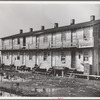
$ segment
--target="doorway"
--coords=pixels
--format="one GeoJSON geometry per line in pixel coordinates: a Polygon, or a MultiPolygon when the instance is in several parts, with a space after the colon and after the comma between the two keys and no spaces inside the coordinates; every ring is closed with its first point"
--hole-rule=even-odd
{"type": "Polygon", "coordinates": [[[23,37],[23,46],[26,46],[26,37],[23,37]]]}
{"type": "Polygon", "coordinates": [[[75,50],[72,50],[71,53],[71,68],[75,68],[75,61],[76,63],[75,56],[75,50]]]}

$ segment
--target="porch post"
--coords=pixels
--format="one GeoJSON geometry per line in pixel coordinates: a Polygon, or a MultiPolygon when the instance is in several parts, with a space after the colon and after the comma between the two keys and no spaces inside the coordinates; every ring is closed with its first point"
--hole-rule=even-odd
{"type": "Polygon", "coordinates": [[[62,70],[62,77],[64,77],[64,70],[62,70]]]}

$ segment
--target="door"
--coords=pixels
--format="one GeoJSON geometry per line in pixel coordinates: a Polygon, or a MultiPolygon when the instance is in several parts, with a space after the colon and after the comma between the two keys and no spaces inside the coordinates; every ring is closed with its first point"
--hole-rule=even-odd
{"type": "Polygon", "coordinates": [[[23,37],[23,46],[26,46],[26,37],[23,37]]]}
{"type": "Polygon", "coordinates": [[[71,68],[75,68],[75,50],[72,50],[71,53],[71,68]]]}

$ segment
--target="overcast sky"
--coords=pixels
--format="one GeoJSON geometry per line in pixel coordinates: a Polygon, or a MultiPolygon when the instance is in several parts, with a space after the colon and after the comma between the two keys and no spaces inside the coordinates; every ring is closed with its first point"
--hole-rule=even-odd
{"type": "Polygon", "coordinates": [[[24,32],[28,32],[29,30],[29,28],[33,28],[35,30],[39,30],[43,24],[45,27],[46,28],[50,28],[54,27],[54,23],[59,23],[59,26],[69,25],[70,23],[70,19],[75,19],[75,23],[81,23],[79,22],[89,21],[90,19],[90,15],[95,15],[96,17],[96,19],[100,19],[100,5],[98,4],[0,4],[0,36],[2,37],[11,35],[19,33],[19,30],[22,29],[23,29],[24,32]]]}

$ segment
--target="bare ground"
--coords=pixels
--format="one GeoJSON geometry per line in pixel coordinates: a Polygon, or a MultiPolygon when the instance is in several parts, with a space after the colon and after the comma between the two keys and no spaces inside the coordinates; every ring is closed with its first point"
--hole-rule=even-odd
{"type": "Polygon", "coordinates": [[[16,86],[16,82],[12,82],[13,86],[12,84],[11,86],[11,81],[5,82],[0,82],[0,87],[2,87],[6,89],[8,89],[8,91],[10,91],[12,85],[12,90],[13,89],[16,90],[16,94],[17,92],[21,92],[23,94],[20,96],[36,96],[53,97],[100,97],[100,81],[94,80],[90,80],[75,78],[59,77],[52,77],[44,75],[38,75],[34,74],[32,80],[31,78],[27,78],[28,81],[22,81],[22,79],[19,83],[19,86],[16,86]]]}

